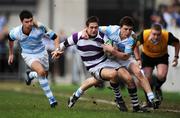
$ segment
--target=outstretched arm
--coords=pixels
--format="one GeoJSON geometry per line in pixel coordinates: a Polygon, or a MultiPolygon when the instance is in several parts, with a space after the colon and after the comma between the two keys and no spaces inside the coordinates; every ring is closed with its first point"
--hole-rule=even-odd
{"type": "Polygon", "coordinates": [[[81,36],[82,34],[82,32],[78,32],[80,33],[75,33],[66,39],[64,42],[60,43],[60,46],[59,44],[57,49],[56,47],[56,50],[51,53],[52,54],[52,58],[59,58],[60,56],[64,51],[67,47],[74,45],[76,45],[76,44],[81,36]]]}

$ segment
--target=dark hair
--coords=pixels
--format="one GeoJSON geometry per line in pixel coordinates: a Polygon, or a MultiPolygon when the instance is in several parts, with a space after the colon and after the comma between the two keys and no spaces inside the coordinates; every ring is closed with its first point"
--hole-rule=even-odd
{"type": "Polygon", "coordinates": [[[133,26],[135,25],[134,22],[133,18],[129,16],[124,16],[126,17],[123,17],[120,21],[119,25],[122,27],[124,25],[135,27],[133,26]]]}
{"type": "Polygon", "coordinates": [[[153,23],[155,24],[152,24],[151,29],[156,29],[154,30],[161,31],[162,29],[162,25],[157,23],[153,23]]]}
{"type": "Polygon", "coordinates": [[[27,10],[24,10],[20,12],[19,17],[22,22],[26,17],[28,19],[33,17],[33,16],[31,12],[27,10]]]}
{"type": "Polygon", "coordinates": [[[92,16],[88,18],[86,22],[86,26],[89,26],[90,23],[95,22],[98,24],[99,24],[99,18],[95,16],[92,16]]]}

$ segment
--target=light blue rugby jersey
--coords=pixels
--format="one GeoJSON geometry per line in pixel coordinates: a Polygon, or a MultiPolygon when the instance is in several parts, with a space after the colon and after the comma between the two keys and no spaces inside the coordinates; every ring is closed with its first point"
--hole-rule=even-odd
{"type": "Polygon", "coordinates": [[[42,52],[45,50],[45,47],[42,41],[42,40],[45,36],[47,39],[47,37],[51,38],[55,33],[52,31],[48,31],[47,33],[47,28],[43,25],[37,27],[33,26],[32,29],[32,30],[28,36],[23,33],[22,30],[22,25],[21,25],[19,26],[18,26],[14,28],[10,31],[9,35],[11,39],[11,40],[15,41],[13,40],[18,40],[19,43],[22,50],[22,53],[34,54],[42,52]]]}
{"type": "MultiPolygon", "coordinates": [[[[134,39],[133,39],[131,35],[130,37],[123,40],[121,40],[119,36],[120,32],[120,26],[115,25],[111,25],[109,26],[100,26],[99,28],[100,32],[105,33],[103,34],[107,35],[108,38],[113,41],[113,43],[117,48],[118,46],[118,50],[120,50],[120,51],[125,53],[132,54],[133,52],[133,46],[135,43],[134,39]]],[[[133,31],[132,35],[134,33],[133,31]]]]}

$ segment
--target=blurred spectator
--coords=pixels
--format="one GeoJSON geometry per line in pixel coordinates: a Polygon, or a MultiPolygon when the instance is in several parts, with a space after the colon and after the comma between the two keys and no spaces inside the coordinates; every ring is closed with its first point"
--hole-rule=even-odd
{"type": "Polygon", "coordinates": [[[151,16],[152,25],[154,23],[158,23],[162,25],[162,27],[166,29],[167,25],[167,24],[164,19],[163,14],[165,11],[165,9],[168,7],[165,5],[160,5],[158,8],[158,10],[154,12],[151,16]]]}
{"type": "Polygon", "coordinates": [[[4,16],[0,16],[0,72],[5,72],[7,69],[7,64],[8,66],[7,61],[7,37],[8,31],[6,25],[7,21],[5,17],[4,16]]]}
{"type": "Polygon", "coordinates": [[[174,3],[173,6],[173,14],[172,14],[174,19],[175,19],[176,26],[180,27],[180,3],[174,3]]]}
{"type": "Polygon", "coordinates": [[[163,13],[163,17],[167,25],[166,29],[169,31],[172,30],[170,29],[176,25],[175,20],[175,18],[173,16],[173,6],[168,6],[166,7],[165,8],[163,13]]]}

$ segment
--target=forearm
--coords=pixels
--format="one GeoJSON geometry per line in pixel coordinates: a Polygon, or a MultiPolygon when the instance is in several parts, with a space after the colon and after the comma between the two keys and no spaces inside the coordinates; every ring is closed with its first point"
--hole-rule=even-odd
{"type": "Polygon", "coordinates": [[[126,53],[121,52],[116,49],[113,49],[111,53],[113,55],[117,58],[122,60],[126,60],[129,59],[130,55],[126,53]]]}
{"type": "Polygon", "coordinates": [[[14,41],[9,41],[9,55],[13,55],[13,53],[14,41]]]}
{"type": "Polygon", "coordinates": [[[178,56],[179,54],[180,47],[180,43],[179,42],[174,44],[175,50],[175,56],[178,56]]]}
{"type": "Polygon", "coordinates": [[[59,48],[60,40],[60,38],[57,34],[56,40],[55,38],[54,43],[55,49],[59,48]]]}
{"type": "Polygon", "coordinates": [[[134,49],[134,55],[136,60],[141,60],[140,51],[139,53],[139,48],[136,46],[134,49]]]}

